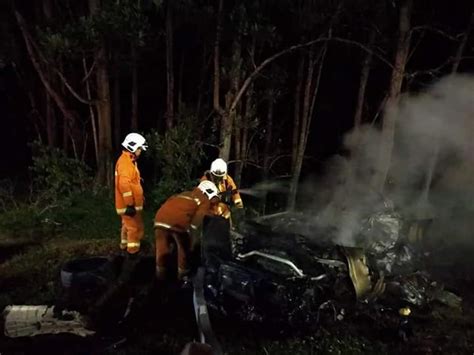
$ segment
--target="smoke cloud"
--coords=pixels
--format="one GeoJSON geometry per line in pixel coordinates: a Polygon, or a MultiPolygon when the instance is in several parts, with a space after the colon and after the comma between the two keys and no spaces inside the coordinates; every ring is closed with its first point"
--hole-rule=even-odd
{"type": "Polygon", "coordinates": [[[337,156],[329,162],[326,175],[316,181],[307,181],[301,186],[302,196],[313,196],[304,206],[305,210],[315,211],[315,221],[322,226],[333,226],[336,230],[336,242],[347,245],[356,245],[355,237],[360,229],[363,218],[385,207],[390,202],[403,217],[409,219],[434,219],[429,232],[430,239],[474,247],[474,76],[464,75],[453,75],[439,80],[424,92],[402,97],[398,108],[387,114],[396,115],[396,133],[387,187],[383,197],[371,187],[371,182],[378,163],[381,142],[381,131],[368,125],[347,134],[344,141],[345,148],[350,152],[347,156],[337,156]]]}

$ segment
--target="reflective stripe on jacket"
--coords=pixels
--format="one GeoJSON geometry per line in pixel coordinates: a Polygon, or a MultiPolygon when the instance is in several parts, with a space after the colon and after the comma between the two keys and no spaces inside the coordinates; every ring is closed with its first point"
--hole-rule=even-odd
{"type": "Polygon", "coordinates": [[[122,214],[125,212],[127,205],[135,206],[136,211],[141,211],[143,208],[143,190],[141,184],[140,172],[139,171],[136,164],[136,158],[134,154],[127,151],[123,151],[116,164],[115,169],[115,206],[118,214],[122,214]]]}
{"type": "Polygon", "coordinates": [[[176,195],[171,196],[158,210],[155,216],[155,228],[171,229],[178,232],[187,232],[200,226],[205,215],[210,213],[211,204],[209,200],[199,189],[195,188],[193,191],[189,191],[176,195]]]}
{"type": "Polygon", "coordinates": [[[200,181],[209,180],[215,182],[218,189],[221,194],[230,193],[233,204],[238,208],[243,208],[243,203],[236,184],[231,176],[227,174],[219,181],[213,179],[210,171],[206,171],[202,177],[201,177],[200,181]]]}

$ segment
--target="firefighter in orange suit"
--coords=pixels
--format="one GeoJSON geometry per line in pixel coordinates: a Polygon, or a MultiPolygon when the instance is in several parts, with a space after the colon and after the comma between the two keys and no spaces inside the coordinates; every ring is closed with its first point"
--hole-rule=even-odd
{"type": "Polygon", "coordinates": [[[140,259],[139,253],[140,247],[140,242],[144,234],[144,228],[142,216],[143,204],[144,200],[140,174],[136,162],[142,151],[147,149],[145,138],[141,135],[137,133],[131,133],[127,135],[122,143],[123,149],[122,153],[116,163],[115,170],[115,205],[117,213],[121,216],[122,222],[120,248],[126,251],[120,274],[116,281],[107,288],[101,295],[91,306],[88,311],[88,317],[93,325],[95,319],[100,317],[101,311],[114,295],[124,290],[129,288],[130,281],[134,270],[140,259]]]}
{"type": "Polygon", "coordinates": [[[155,233],[156,259],[156,275],[158,280],[162,280],[167,279],[170,262],[171,253],[170,246],[173,239],[177,247],[178,269],[178,279],[183,280],[188,276],[190,270],[188,261],[193,241],[193,237],[200,226],[206,214],[210,214],[210,211],[213,205],[218,202],[218,191],[216,185],[210,181],[204,181],[191,191],[187,191],[170,197],[159,209],[156,214],[154,223],[155,233]]]}
{"type": "Polygon", "coordinates": [[[221,201],[214,207],[212,211],[214,215],[221,216],[227,219],[230,219],[231,213],[229,206],[231,205],[235,206],[238,210],[243,211],[243,203],[237,187],[231,176],[227,174],[227,164],[223,159],[219,158],[212,162],[210,170],[206,171],[202,177],[201,181],[209,180],[215,183],[219,191],[220,199],[221,201]]]}
{"type": "Polygon", "coordinates": [[[122,144],[124,149],[116,164],[115,171],[115,204],[117,213],[121,216],[122,225],[121,234],[120,248],[127,251],[127,254],[136,254],[140,249],[140,242],[144,234],[144,227],[142,214],[144,199],[140,173],[137,166],[137,160],[141,153],[147,149],[145,138],[141,135],[137,133],[130,133],[125,138],[122,144]]]}

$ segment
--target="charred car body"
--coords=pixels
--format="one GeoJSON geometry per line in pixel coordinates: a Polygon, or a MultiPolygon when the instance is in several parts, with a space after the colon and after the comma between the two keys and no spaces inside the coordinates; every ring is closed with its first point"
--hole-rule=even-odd
{"type": "Polygon", "coordinates": [[[409,235],[413,230],[413,222],[406,222],[390,207],[367,217],[360,223],[358,234],[361,247],[339,245],[334,242],[337,231],[333,227],[321,226],[314,217],[298,213],[281,213],[262,217],[241,224],[238,231],[229,230],[224,221],[214,218],[207,221],[203,238],[202,259],[206,272],[204,283],[206,299],[209,306],[225,315],[235,317],[245,321],[267,322],[279,328],[302,325],[306,329],[317,326],[322,315],[330,315],[335,319],[342,319],[349,308],[362,307],[390,310],[395,315],[408,316],[412,309],[425,309],[434,300],[450,306],[460,307],[461,298],[443,289],[442,285],[432,281],[427,273],[423,271],[423,254],[417,247],[409,242],[409,235]]]}

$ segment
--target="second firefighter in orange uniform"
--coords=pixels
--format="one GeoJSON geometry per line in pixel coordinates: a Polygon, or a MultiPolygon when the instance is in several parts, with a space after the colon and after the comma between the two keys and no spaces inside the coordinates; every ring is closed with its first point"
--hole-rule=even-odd
{"type": "Polygon", "coordinates": [[[189,274],[189,257],[193,240],[193,235],[200,226],[203,220],[205,215],[210,214],[211,209],[219,200],[217,187],[212,181],[204,181],[191,191],[187,191],[170,197],[159,209],[156,214],[154,223],[155,233],[156,257],[156,276],[160,281],[168,277],[171,260],[171,243],[174,241],[177,247],[178,269],[178,279],[182,279],[189,274]]]}

